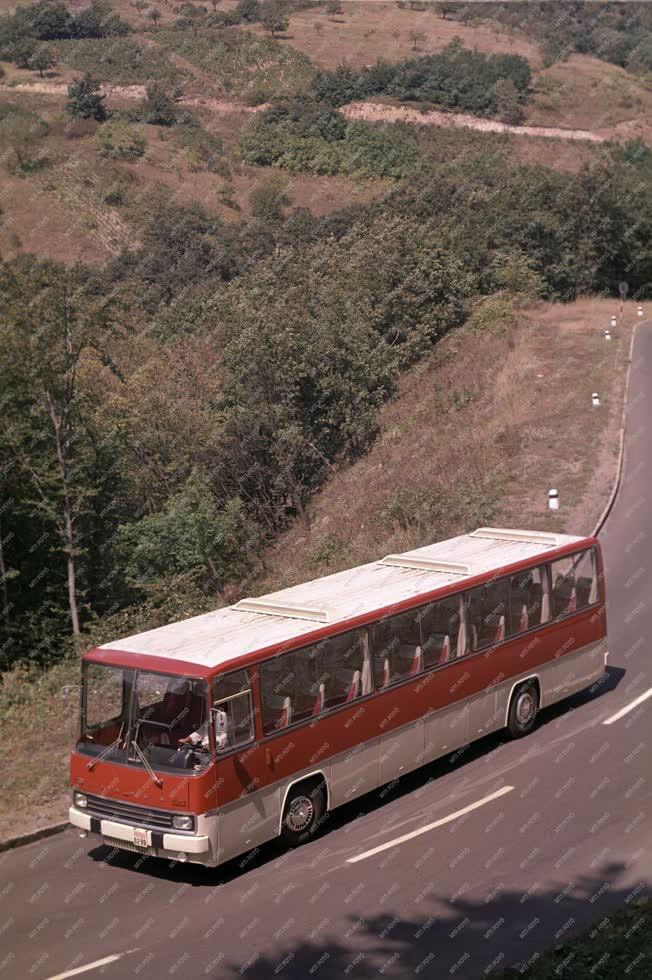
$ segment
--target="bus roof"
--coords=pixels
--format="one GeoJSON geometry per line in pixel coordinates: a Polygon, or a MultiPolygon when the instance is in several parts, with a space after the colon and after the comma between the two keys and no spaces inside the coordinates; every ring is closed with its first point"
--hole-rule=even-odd
{"type": "Polygon", "coordinates": [[[588,540],[570,535],[506,529],[481,528],[476,531],[330,575],[254,599],[244,599],[234,605],[105,644],[99,650],[111,651],[116,656],[99,655],[104,662],[120,662],[120,653],[141,655],[151,659],[152,669],[161,670],[160,660],[176,661],[210,670],[228,664],[233,667],[240,658],[278,646],[298,646],[302,637],[309,643],[311,634],[327,632],[356,618],[385,612],[398,604],[414,600],[454,584],[463,587],[466,581],[524,561],[545,560],[555,551],[588,540]]]}

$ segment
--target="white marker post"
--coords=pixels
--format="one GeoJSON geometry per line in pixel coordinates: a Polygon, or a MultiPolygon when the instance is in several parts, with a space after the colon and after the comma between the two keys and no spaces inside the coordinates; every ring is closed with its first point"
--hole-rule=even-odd
{"type": "Polygon", "coordinates": [[[600,400],[599,395],[597,392],[593,392],[592,395],[592,403],[593,407],[599,407],[600,405],[600,400]]]}
{"type": "Polygon", "coordinates": [[[637,309],[637,314],[639,318],[642,318],[643,316],[643,309],[642,305],[639,305],[637,309]]]}
{"type": "Polygon", "coordinates": [[[550,510],[559,510],[559,500],[558,493],[557,489],[550,489],[548,495],[548,505],[550,510]]]}
{"type": "Polygon", "coordinates": [[[614,314],[611,318],[611,327],[612,329],[616,327],[617,323],[617,318],[614,314]]]}
{"type": "Polygon", "coordinates": [[[606,341],[610,341],[612,339],[610,330],[607,327],[604,332],[604,337],[606,341]]]}

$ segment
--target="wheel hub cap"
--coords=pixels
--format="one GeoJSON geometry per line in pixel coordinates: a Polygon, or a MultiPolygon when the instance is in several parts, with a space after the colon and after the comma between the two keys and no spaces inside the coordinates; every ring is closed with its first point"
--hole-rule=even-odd
{"type": "Polygon", "coordinates": [[[535,707],[535,700],[531,693],[527,692],[520,695],[517,701],[516,712],[517,719],[521,725],[527,724],[531,719],[534,713],[535,707]]]}
{"type": "Polygon", "coordinates": [[[291,802],[286,819],[287,826],[294,832],[299,832],[305,830],[310,824],[313,818],[314,812],[314,808],[311,800],[307,797],[298,797],[291,802]]]}

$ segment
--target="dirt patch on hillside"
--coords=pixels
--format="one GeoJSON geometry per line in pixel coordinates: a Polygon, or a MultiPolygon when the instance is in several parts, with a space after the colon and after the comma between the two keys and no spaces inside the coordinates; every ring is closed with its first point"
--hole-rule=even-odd
{"type": "Polygon", "coordinates": [[[377,102],[364,101],[349,104],[340,110],[348,119],[360,119],[371,122],[403,122],[415,125],[473,129],[478,132],[491,133],[504,133],[525,136],[540,137],[591,142],[604,142],[606,138],[589,131],[556,127],[514,126],[491,119],[479,118],[469,114],[446,112],[435,110],[421,110],[408,107],[377,102]]]}

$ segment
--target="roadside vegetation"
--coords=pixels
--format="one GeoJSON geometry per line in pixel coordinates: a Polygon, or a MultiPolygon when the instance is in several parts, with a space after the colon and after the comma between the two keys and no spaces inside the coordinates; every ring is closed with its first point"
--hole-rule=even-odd
{"type": "Polygon", "coordinates": [[[532,966],[524,968],[512,968],[500,973],[498,980],[548,980],[552,978],[566,980],[612,980],[616,977],[627,976],[641,977],[647,975],[652,957],[652,904],[649,897],[631,899],[622,910],[605,917],[576,938],[556,947],[540,956],[532,966]]]}

